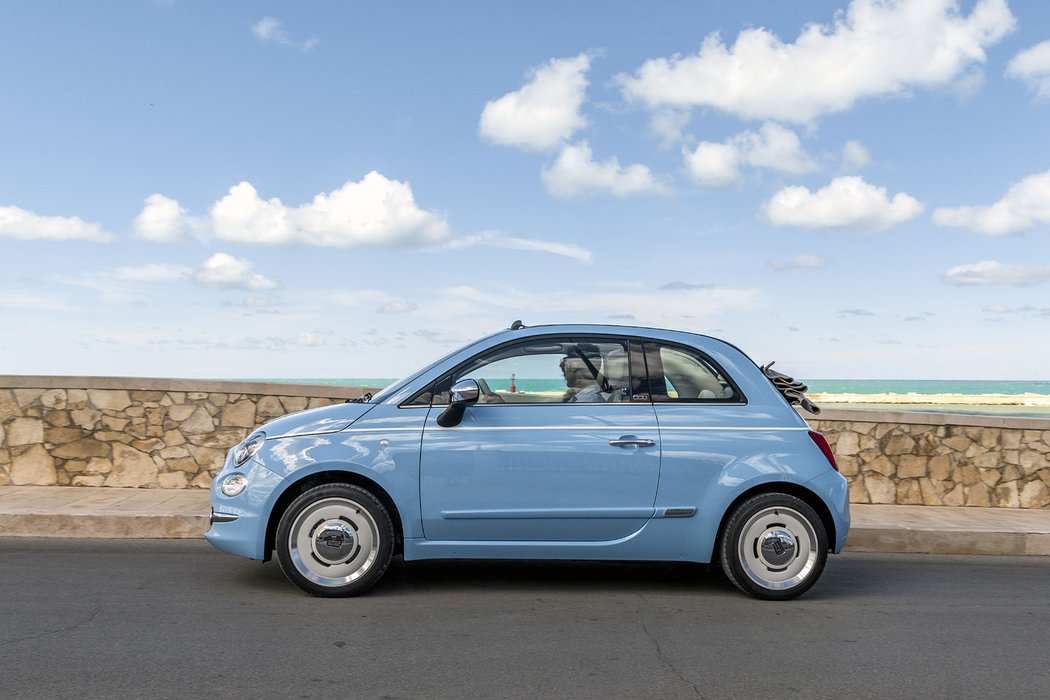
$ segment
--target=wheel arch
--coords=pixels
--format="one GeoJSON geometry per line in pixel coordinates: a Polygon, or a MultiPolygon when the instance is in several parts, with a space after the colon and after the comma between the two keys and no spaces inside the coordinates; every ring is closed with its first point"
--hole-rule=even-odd
{"type": "Polygon", "coordinates": [[[265,534],[263,553],[263,561],[268,561],[275,547],[276,531],[282,515],[293,500],[306,491],[314,487],[328,484],[343,483],[354,485],[369,491],[380,501],[387,510],[391,518],[395,533],[394,555],[403,553],[403,526],[400,513],[395,502],[386,489],[373,480],[359,473],[343,469],[329,469],[304,476],[288,485],[275,502],[269,513],[265,534]]]}
{"type": "Polygon", "coordinates": [[[743,492],[734,499],[724,511],[718,526],[714,549],[715,557],[720,549],[719,545],[724,535],[726,525],[732,514],[742,502],[754,496],[766,493],[783,493],[798,498],[814,509],[821,521],[827,534],[827,540],[830,548],[836,540],[836,529],[834,520],[828,507],[819,495],[802,485],[790,482],[774,481],[758,484],[743,492]]]}

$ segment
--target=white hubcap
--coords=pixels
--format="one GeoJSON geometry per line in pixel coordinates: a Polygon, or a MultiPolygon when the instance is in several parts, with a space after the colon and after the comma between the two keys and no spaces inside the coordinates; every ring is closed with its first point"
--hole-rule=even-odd
{"type": "Polygon", "coordinates": [[[738,545],[738,553],[745,573],[753,582],[767,589],[780,590],[791,588],[803,582],[812,570],[817,558],[817,538],[813,528],[806,518],[793,509],[784,507],[771,507],[763,510],[752,516],[744,525],[738,545]]]}
{"type": "Polygon", "coordinates": [[[368,512],[356,502],[345,498],[326,498],[308,505],[296,518],[289,532],[289,548],[292,562],[298,571],[309,580],[320,585],[333,587],[347,584],[361,577],[371,568],[377,557],[380,541],[377,525],[368,512]]]}

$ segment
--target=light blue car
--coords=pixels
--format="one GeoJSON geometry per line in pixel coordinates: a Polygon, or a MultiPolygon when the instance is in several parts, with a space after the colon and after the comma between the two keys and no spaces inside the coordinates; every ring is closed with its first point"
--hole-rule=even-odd
{"type": "Polygon", "coordinates": [[[790,599],[809,589],[821,575],[828,553],[842,550],[849,528],[848,487],[823,436],[810,430],[791,402],[813,409],[791,378],[758,366],[734,346],[711,337],[682,332],[621,326],[569,325],[526,327],[517,322],[509,329],[473,342],[365,400],[294,413],[266,424],[233,449],[212,487],[212,525],[206,536],[217,549],[264,561],[275,551],[282,570],[299,588],[319,596],[359,595],[378,581],[395,554],[406,559],[530,559],[719,562],[729,579],[743,591],[763,599],[790,599]]]}

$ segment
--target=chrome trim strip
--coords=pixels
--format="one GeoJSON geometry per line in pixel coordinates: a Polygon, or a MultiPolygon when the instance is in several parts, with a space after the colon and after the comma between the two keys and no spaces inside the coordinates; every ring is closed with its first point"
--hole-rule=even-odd
{"type": "Polygon", "coordinates": [[[210,519],[210,524],[221,523],[226,523],[236,521],[239,517],[239,515],[230,514],[217,512],[212,509],[210,519]]]}
{"type": "Polygon", "coordinates": [[[663,509],[662,516],[667,518],[682,517],[692,517],[696,511],[696,507],[670,507],[663,509]]]}
{"type": "Polygon", "coordinates": [[[474,510],[441,511],[442,518],[447,519],[574,519],[607,518],[646,519],[654,516],[654,508],[625,508],[577,508],[474,510]]]}

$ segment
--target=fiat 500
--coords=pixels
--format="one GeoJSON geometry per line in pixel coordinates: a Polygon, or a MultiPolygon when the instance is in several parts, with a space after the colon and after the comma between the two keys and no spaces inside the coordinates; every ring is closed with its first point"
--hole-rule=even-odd
{"type": "Polygon", "coordinates": [[[719,562],[728,579],[744,592],[765,599],[789,599],[814,585],[831,553],[843,549],[849,526],[848,489],[824,437],[808,428],[792,402],[814,409],[790,378],[757,366],[739,349],[721,340],[691,333],[633,327],[580,325],[524,327],[517,321],[512,327],[464,346],[371,397],[291,414],[263,425],[232,450],[211,488],[212,516],[207,538],[218,549],[265,562],[274,553],[287,578],[306,592],[326,597],[360,595],[380,579],[392,559],[527,559],[719,562]]]}

